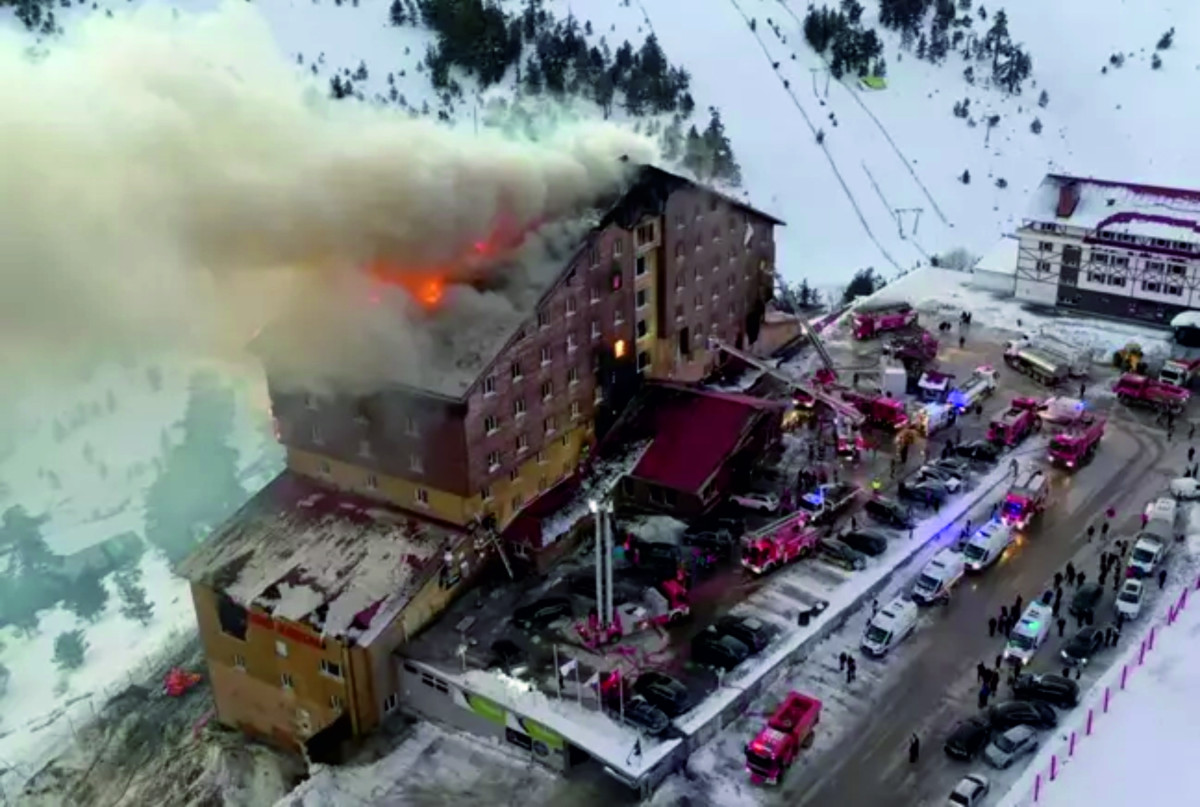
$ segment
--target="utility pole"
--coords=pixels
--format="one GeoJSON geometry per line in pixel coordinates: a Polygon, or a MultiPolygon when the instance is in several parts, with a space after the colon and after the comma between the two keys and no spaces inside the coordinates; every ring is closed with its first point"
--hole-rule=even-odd
{"type": "Polygon", "coordinates": [[[900,239],[906,239],[907,237],[904,231],[902,214],[907,213],[914,213],[914,223],[911,234],[914,238],[917,233],[917,228],[919,224],[919,217],[924,208],[908,208],[906,209],[898,208],[893,211],[898,225],[899,235],[900,239]]]}
{"type": "Polygon", "coordinates": [[[812,76],[812,84],[814,97],[821,97],[817,88],[817,73],[824,72],[826,76],[826,80],[824,88],[824,98],[828,99],[831,71],[826,67],[809,68],[812,76]]]}

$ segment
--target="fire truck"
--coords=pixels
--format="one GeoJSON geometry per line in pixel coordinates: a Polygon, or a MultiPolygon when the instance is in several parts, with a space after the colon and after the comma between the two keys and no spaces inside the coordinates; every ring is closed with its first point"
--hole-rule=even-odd
{"type": "Polygon", "coordinates": [[[1035,469],[1029,473],[1009,490],[1001,510],[1001,518],[1004,523],[1017,529],[1025,529],[1036,515],[1044,510],[1049,492],[1049,478],[1043,469],[1035,469]]]}
{"type": "Polygon", "coordinates": [[[899,430],[908,424],[909,420],[904,402],[893,398],[854,391],[847,391],[843,393],[843,398],[861,412],[869,425],[892,430],[899,430]]]}
{"type": "Polygon", "coordinates": [[[1094,456],[1105,430],[1106,420],[1102,417],[1089,413],[1084,413],[1061,432],[1053,437],[1049,449],[1049,458],[1051,463],[1061,465],[1069,469],[1074,469],[1090,461],[1094,456]]]}
{"type": "Polygon", "coordinates": [[[1041,403],[1034,398],[1015,398],[1008,409],[990,423],[986,439],[993,444],[1010,447],[1016,445],[1040,426],[1040,420],[1037,414],[1041,403]]]}
{"type": "Polygon", "coordinates": [[[1126,405],[1139,405],[1174,413],[1182,412],[1190,398],[1190,392],[1182,387],[1164,383],[1142,375],[1127,373],[1120,377],[1113,388],[1119,400],[1126,405]]]}
{"type": "Polygon", "coordinates": [[[859,340],[871,339],[885,332],[900,330],[918,322],[918,314],[908,303],[897,302],[860,307],[854,312],[853,325],[854,337],[859,340]]]}
{"type": "Polygon", "coordinates": [[[817,544],[819,537],[818,530],[809,524],[810,514],[807,510],[801,509],[744,536],[741,562],[743,567],[755,575],[762,575],[811,553],[817,544]]]}
{"type": "Polygon", "coordinates": [[[991,395],[996,389],[998,380],[996,371],[992,366],[984,365],[975,369],[970,377],[960,386],[954,389],[949,393],[948,400],[960,412],[964,413],[976,406],[982,399],[991,395]]]}
{"type": "Polygon", "coordinates": [[[930,332],[924,329],[918,329],[918,333],[903,335],[897,335],[888,339],[883,346],[882,352],[899,362],[907,369],[920,369],[933,362],[938,354],[939,342],[930,332]]]}
{"type": "Polygon", "coordinates": [[[822,705],[820,700],[791,691],[783,702],[772,714],[767,723],[746,747],[746,769],[754,783],[773,785],[777,784],[803,748],[811,746],[816,726],[819,722],[822,705]]]}
{"type": "Polygon", "coordinates": [[[1196,379],[1200,374],[1200,358],[1194,359],[1173,358],[1165,361],[1158,374],[1158,381],[1164,384],[1186,388],[1191,387],[1196,379]]]}

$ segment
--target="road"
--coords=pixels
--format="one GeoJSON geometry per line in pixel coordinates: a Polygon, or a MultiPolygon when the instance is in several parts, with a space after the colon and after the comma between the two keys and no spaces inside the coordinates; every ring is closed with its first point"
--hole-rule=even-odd
{"type": "MultiPolygon", "coordinates": [[[[856,726],[840,727],[844,737],[828,752],[797,769],[768,803],[799,805],[942,803],[955,781],[969,769],[944,757],[940,744],[955,721],[977,710],[975,667],[981,660],[990,666],[1002,648],[1002,639],[987,636],[987,620],[1020,594],[1027,603],[1051,586],[1052,576],[1070,561],[1096,579],[1100,541],[1086,542],[1086,527],[1100,518],[1110,504],[1131,523],[1120,523],[1112,535],[1128,534],[1135,525],[1139,506],[1164,487],[1166,476],[1156,470],[1166,449],[1161,436],[1132,421],[1111,425],[1097,460],[1073,476],[1056,476],[1053,502],[1040,524],[996,567],[966,583],[946,611],[925,623],[900,655],[884,662],[903,665],[885,678],[886,693],[875,693],[874,705],[856,726]],[[907,763],[908,738],[915,732],[922,740],[922,757],[915,766],[907,763]]],[[[1060,670],[1056,661],[1061,640],[1054,636],[1035,658],[1033,669],[1060,670]]],[[[1109,614],[1110,593],[1097,613],[1109,614]]]]}

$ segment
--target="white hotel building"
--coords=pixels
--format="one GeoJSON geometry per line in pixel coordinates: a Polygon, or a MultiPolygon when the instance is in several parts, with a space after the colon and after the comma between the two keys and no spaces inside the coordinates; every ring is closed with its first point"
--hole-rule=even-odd
{"type": "Polygon", "coordinates": [[[1180,312],[1200,308],[1200,191],[1185,190],[1053,175],[1047,175],[1034,193],[1030,208],[1017,232],[1019,241],[1014,292],[1017,298],[1029,302],[1166,326],[1180,312]]]}

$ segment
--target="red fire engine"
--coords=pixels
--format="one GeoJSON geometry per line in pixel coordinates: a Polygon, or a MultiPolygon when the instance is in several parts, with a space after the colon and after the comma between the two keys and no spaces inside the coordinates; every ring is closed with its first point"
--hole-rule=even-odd
{"type": "Polygon", "coordinates": [[[1031,472],[1011,488],[1006,497],[1001,512],[1001,517],[1004,523],[1013,526],[1017,529],[1025,529],[1033,518],[1045,508],[1049,490],[1049,480],[1044,470],[1038,469],[1031,472]]]}
{"type": "Polygon", "coordinates": [[[863,414],[868,424],[882,428],[899,430],[908,424],[909,420],[903,401],[883,396],[864,393],[849,390],[842,393],[843,398],[863,414]]]}
{"type": "Polygon", "coordinates": [[[1091,460],[1097,450],[1105,429],[1106,419],[1086,412],[1063,431],[1052,439],[1049,449],[1049,458],[1052,463],[1060,464],[1069,469],[1074,469],[1091,460]]]}
{"type": "Polygon", "coordinates": [[[1015,398],[1007,410],[990,423],[987,435],[988,441],[998,445],[1011,447],[1017,444],[1039,427],[1040,423],[1037,413],[1041,403],[1035,398],[1015,398]]]}
{"type": "Polygon", "coordinates": [[[777,784],[786,770],[793,762],[801,749],[809,747],[812,743],[815,727],[819,721],[822,703],[817,699],[792,691],[769,719],[766,725],[746,747],[746,769],[754,783],[777,784]]]}
{"type": "Polygon", "coordinates": [[[799,510],[743,537],[742,566],[754,574],[761,575],[811,553],[818,541],[818,531],[807,525],[809,514],[804,510],[799,510]]]}

